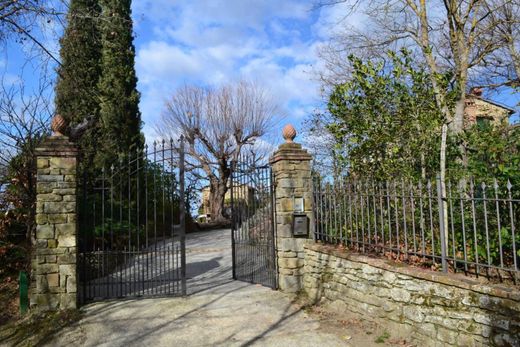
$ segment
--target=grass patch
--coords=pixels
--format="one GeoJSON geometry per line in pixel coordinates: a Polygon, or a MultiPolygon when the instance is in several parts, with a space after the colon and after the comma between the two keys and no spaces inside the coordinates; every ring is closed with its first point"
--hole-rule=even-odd
{"type": "Polygon", "coordinates": [[[30,314],[23,318],[15,321],[14,320],[0,327],[0,345],[19,346],[39,346],[49,342],[49,338],[62,329],[76,322],[81,318],[81,314],[79,310],[63,310],[63,311],[43,313],[41,314],[30,314]]]}
{"type": "Polygon", "coordinates": [[[384,333],[377,337],[374,341],[376,343],[385,343],[385,342],[389,337],[390,339],[390,335],[385,329],[384,333]]]}

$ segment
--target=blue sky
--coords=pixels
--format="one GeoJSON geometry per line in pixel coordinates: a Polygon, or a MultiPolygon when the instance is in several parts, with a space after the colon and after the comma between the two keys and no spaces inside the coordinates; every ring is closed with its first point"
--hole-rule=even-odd
{"type": "Polygon", "coordinates": [[[320,103],[319,83],[315,72],[319,65],[316,48],[327,39],[326,23],[332,22],[339,13],[340,8],[313,9],[313,1],[283,0],[244,1],[240,0],[208,1],[143,0],[134,2],[133,8],[136,36],[135,42],[137,51],[136,66],[139,79],[139,89],[142,94],[141,106],[146,134],[153,134],[153,124],[162,110],[165,98],[183,83],[216,84],[243,78],[257,82],[269,91],[281,105],[286,115],[286,120],[299,127],[305,116],[311,113],[320,103]]]}
{"type": "MultiPolygon", "coordinates": [[[[317,78],[317,71],[322,68],[317,49],[326,43],[332,28],[338,24],[347,11],[341,6],[314,9],[315,0],[200,0],[196,1],[176,0],[133,0],[133,8],[136,54],[136,69],[139,80],[138,88],[141,93],[140,107],[145,125],[143,130],[149,141],[155,136],[153,129],[164,108],[165,101],[181,84],[190,83],[212,85],[244,78],[257,82],[270,91],[281,105],[286,117],[285,122],[293,123],[298,130],[306,116],[321,105],[320,85],[317,78]]],[[[24,61],[19,45],[7,45],[0,56],[0,69],[4,70],[4,82],[17,82],[24,61]]],[[[513,107],[520,102],[520,95],[513,95],[507,91],[488,95],[492,99],[513,107]]],[[[44,40],[47,47],[59,57],[58,37],[61,29],[54,30],[51,25],[44,40]]],[[[34,71],[38,69],[38,60],[34,59],[24,70],[23,78],[28,86],[36,84],[34,71]]],[[[348,21],[359,21],[362,26],[362,19],[349,17],[348,21]]]]}

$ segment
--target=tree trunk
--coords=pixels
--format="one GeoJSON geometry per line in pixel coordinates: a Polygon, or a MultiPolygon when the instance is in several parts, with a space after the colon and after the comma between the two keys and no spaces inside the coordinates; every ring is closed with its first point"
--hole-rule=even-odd
{"type": "Polygon", "coordinates": [[[212,180],[210,183],[209,206],[210,207],[211,219],[213,221],[221,221],[225,219],[224,216],[225,189],[225,185],[223,185],[219,180],[212,180]]]}
{"type": "Polygon", "coordinates": [[[440,161],[440,174],[441,196],[442,206],[439,206],[443,211],[444,237],[446,250],[448,249],[448,237],[449,239],[448,230],[448,209],[446,197],[446,155],[448,126],[445,122],[442,126],[441,140],[440,161]]]}
{"type": "Polygon", "coordinates": [[[455,110],[453,120],[450,124],[450,129],[451,133],[456,135],[460,134],[463,130],[464,124],[465,100],[465,95],[460,95],[459,99],[457,101],[455,106],[455,110]]]}
{"type": "Polygon", "coordinates": [[[230,215],[229,217],[226,213],[225,208],[225,200],[226,194],[228,190],[228,184],[231,172],[224,162],[221,166],[219,172],[219,176],[217,179],[216,177],[210,180],[210,190],[209,199],[211,218],[214,221],[219,221],[223,222],[229,220],[230,215]]]}

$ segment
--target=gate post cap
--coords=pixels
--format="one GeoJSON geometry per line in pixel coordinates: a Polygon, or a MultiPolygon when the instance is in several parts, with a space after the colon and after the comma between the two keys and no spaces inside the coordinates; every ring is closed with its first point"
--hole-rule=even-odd
{"type": "Polygon", "coordinates": [[[67,127],[67,123],[65,119],[60,114],[56,114],[53,118],[51,122],[51,129],[53,132],[52,136],[64,136],[64,133],[67,127]]]}
{"type": "Polygon", "coordinates": [[[296,137],[297,133],[295,129],[292,124],[288,124],[283,128],[282,133],[284,140],[285,138],[286,143],[293,143],[294,138],[296,137]]]}

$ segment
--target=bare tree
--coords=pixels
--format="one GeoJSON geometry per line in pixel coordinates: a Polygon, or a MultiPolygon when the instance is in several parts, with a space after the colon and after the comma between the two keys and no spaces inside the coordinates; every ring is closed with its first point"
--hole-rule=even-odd
{"type": "Polygon", "coordinates": [[[504,2],[504,0],[495,0],[487,4],[490,18],[490,21],[496,23],[496,34],[502,45],[489,56],[483,59],[482,63],[485,73],[481,75],[485,78],[480,83],[484,86],[488,85],[493,87],[510,86],[516,88],[520,88],[520,0],[513,0],[504,2]],[[503,6],[496,6],[499,2],[503,2],[503,6]],[[491,7],[496,8],[495,12],[491,7]]]}
{"type": "Polygon", "coordinates": [[[237,161],[241,152],[247,147],[252,147],[259,139],[270,131],[278,118],[279,107],[263,88],[250,82],[241,81],[235,84],[226,85],[218,88],[205,88],[197,86],[184,86],[178,89],[167,103],[165,111],[160,121],[156,126],[157,133],[164,138],[184,136],[187,144],[186,148],[188,159],[188,166],[193,173],[202,173],[202,177],[209,182],[210,194],[210,208],[212,219],[221,221],[225,219],[224,203],[225,195],[229,188],[229,181],[233,166],[237,161]]]}
{"type": "MultiPolygon", "coordinates": [[[[520,17],[520,13],[514,11],[516,0],[378,0],[367,2],[351,0],[326,2],[323,4],[348,3],[351,13],[363,13],[369,21],[366,26],[378,29],[354,28],[345,23],[345,28],[336,35],[322,53],[332,65],[342,55],[354,53],[364,56],[374,57],[392,48],[406,47],[416,52],[429,68],[438,106],[442,110],[451,131],[456,134],[462,132],[466,93],[471,75],[481,74],[481,67],[492,54],[502,48],[508,48],[510,41],[517,45],[517,32],[509,36],[509,41],[499,34],[500,27],[507,32],[520,17]],[[453,75],[449,85],[450,89],[456,92],[455,107],[450,107],[447,97],[447,91],[439,82],[438,75],[450,70],[453,75]]],[[[343,74],[344,70],[332,71],[334,75],[343,74]]],[[[510,55],[506,58],[509,65],[514,62],[510,55]]]]}
{"type": "Polygon", "coordinates": [[[51,112],[49,102],[49,81],[45,78],[40,81],[39,86],[36,91],[31,91],[31,96],[27,96],[23,83],[6,87],[3,81],[0,87],[3,96],[0,100],[0,148],[0,169],[2,185],[11,188],[0,191],[3,200],[9,199],[14,208],[21,209],[26,226],[27,235],[29,239],[34,226],[34,210],[36,198],[36,186],[35,177],[36,173],[35,152],[36,147],[47,133],[51,112]]]}
{"type": "Polygon", "coordinates": [[[326,127],[331,121],[329,114],[315,111],[304,123],[303,130],[304,135],[302,141],[305,147],[308,148],[313,157],[313,169],[320,177],[329,177],[336,179],[344,174],[347,168],[340,160],[348,155],[342,150],[336,147],[334,137],[326,127]]]}

